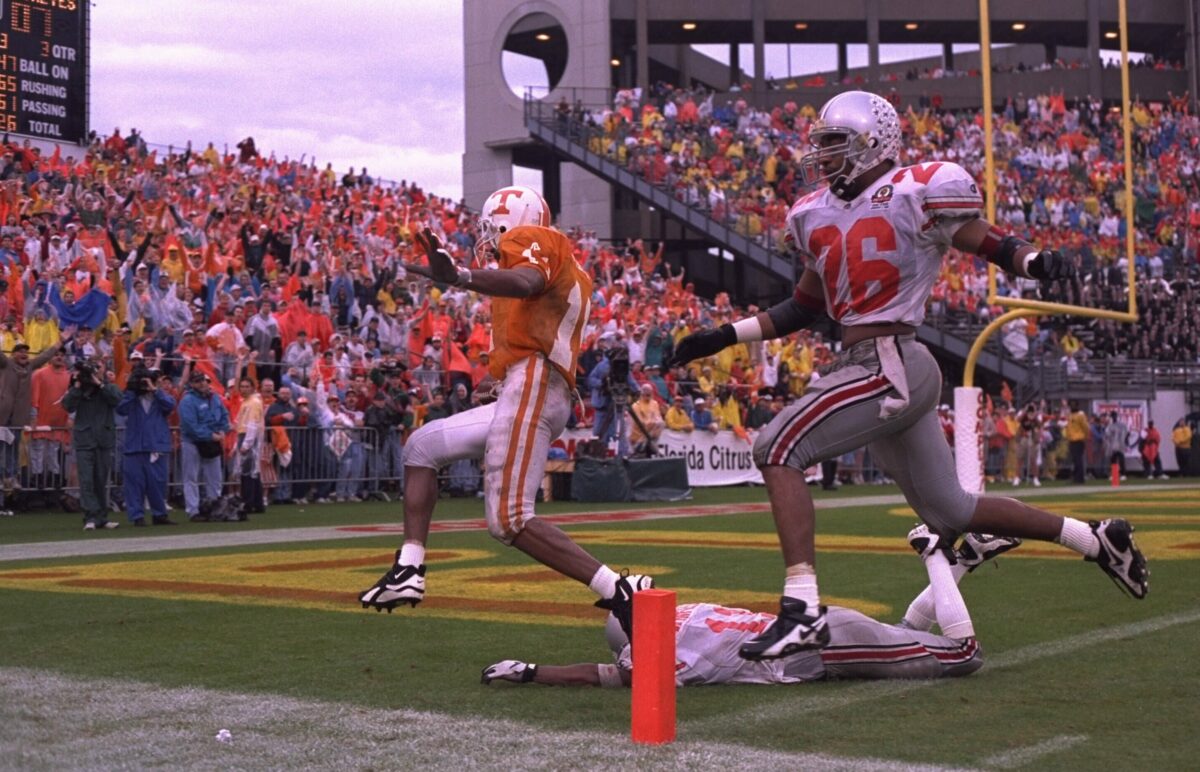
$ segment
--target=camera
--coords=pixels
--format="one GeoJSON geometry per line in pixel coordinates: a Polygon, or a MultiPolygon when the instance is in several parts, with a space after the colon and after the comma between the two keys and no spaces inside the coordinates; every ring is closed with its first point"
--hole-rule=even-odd
{"type": "Polygon", "coordinates": [[[630,398],[630,390],[628,384],[630,365],[628,350],[624,347],[618,346],[607,351],[605,355],[608,359],[610,364],[610,369],[603,382],[602,389],[604,394],[610,397],[615,405],[622,407],[629,404],[630,398]]]}
{"type": "Polygon", "coordinates": [[[79,388],[84,389],[97,388],[100,384],[99,370],[94,363],[89,360],[84,359],[77,362],[74,367],[73,381],[79,388]]]}
{"type": "Polygon", "coordinates": [[[149,368],[144,365],[137,365],[130,374],[126,385],[126,389],[138,395],[144,395],[153,391],[155,387],[155,379],[153,374],[149,368]]]}

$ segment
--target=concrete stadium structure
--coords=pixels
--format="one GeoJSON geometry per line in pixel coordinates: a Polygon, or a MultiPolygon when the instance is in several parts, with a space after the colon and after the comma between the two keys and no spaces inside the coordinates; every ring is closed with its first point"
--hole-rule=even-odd
{"type": "MultiPolygon", "coordinates": [[[[982,101],[981,78],[905,79],[909,68],[978,69],[978,52],[955,52],[955,44],[979,44],[977,0],[843,0],[837,3],[796,0],[464,0],[465,112],[464,194],[469,205],[478,206],[489,192],[513,182],[513,165],[541,170],[544,191],[559,221],[596,230],[601,238],[644,236],[667,239],[700,284],[722,284],[724,268],[705,253],[714,241],[676,222],[642,198],[592,173],[531,131],[527,106],[505,79],[501,62],[506,51],[542,61],[550,89],[535,94],[546,108],[564,99],[590,106],[610,104],[613,88],[648,87],[657,81],[703,85],[717,92],[716,100],[741,99],[768,108],[788,100],[817,105],[842,88],[841,79],[861,77],[861,87],[895,95],[906,104],[935,92],[948,107],[978,107],[982,101]],[[837,46],[837,69],[816,76],[768,81],[765,62],[769,45],[825,44],[837,46]],[[883,63],[880,51],[893,44],[938,44],[943,55],[930,59],[883,63]],[[696,44],[728,46],[727,63],[696,51],[696,44]],[[866,66],[850,67],[852,46],[866,46],[866,66]]],[[[1101,52],[1117,49],[1118,0],[990,0],[994,65],[1024,70],[994,74],[993,95],[997,106],[1015,95],[1063,91],[1068,98],[1099,95],[1108,102],[1120,102],[1120,71],[1102,64],[1101,52]],[[1037,69],[1040,64],[1057,60],[1074,63],[1070,69],[1037,69]]],[[[1133,94],[1152,101],[1187,92],[1197,96],[1197,0],[1129,0],[1129,48],[1161,59],[1185,63],[1181,68],[1131,70],[1133,94]]],[[[750,278],[745,295],[762,295],[768,287],[750,278]]]]}

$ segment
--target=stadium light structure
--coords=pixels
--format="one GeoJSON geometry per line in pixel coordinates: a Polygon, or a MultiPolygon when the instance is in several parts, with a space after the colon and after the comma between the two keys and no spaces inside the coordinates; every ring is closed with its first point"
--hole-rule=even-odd
{"type": "MultiPolygon", "coordinates": [[[[978,359],[988,339],[1010,321],[1038,315],[1071,315],[1135,323],[1138,319],[1136,293],[1133,176],[1131,146],[1130,85],[1129,76],[1127,0],[1118,0],[1118,33],[1120,39],[1124,160],[1128,305],[1125,312],[1037,300],[1030,300],[997,295],[996,265],[988,264],[988,304],[1010,309],[990,322],[977,336],[968,354],[964,369],[963,386],[954,389],[956,466],[960,483],[965,490],[976,492],[983,491],[983,440],[980,417],[983,405],[982,391],[973,384],[978,359]]],[[[980,47],[984,110],[986,215],[990,222],[996,222],[996,198],[991,51],[989,0],[979,0],[980,47]]]]}

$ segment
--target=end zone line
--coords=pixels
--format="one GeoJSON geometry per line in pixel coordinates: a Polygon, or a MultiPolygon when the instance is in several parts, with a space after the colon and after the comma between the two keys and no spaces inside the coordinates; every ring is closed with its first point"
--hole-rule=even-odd
{"type": "MultiPolygon", "coordinates": [[[[778,700],[735,714],[681,723],[681,727],[688,735],[729,726],[770,721],[784,715],[791,719],[801,714],[835,710],[861,702],[880,699],[944,684],[947,680],[926,680],[922,681],[872,681],[855,684],[833,693],[803,694],[778,700]]],[[[1176,626],[1200,621],[1200,607],[1189,610],[1114,627],[1098,629],[1060,639],[1028,645],[985,658],[984,671],[1002,670],[1071,652],[1083,647],[1126,639],[1176,626]]],[[[805,691],[802,684],[792,688],[805,691]]],[[[985,651],[987,641],[982,641],[985,651]]]]}
{"type": "Polygon", "coordinates": [[[1066,750],[1089,740],[1087,735],[1060,735],[1035,744],[998,753],[981,760],[981,766],[1000,769],[1011,769],[1025,766],[1048,755],[1066,750]]]}

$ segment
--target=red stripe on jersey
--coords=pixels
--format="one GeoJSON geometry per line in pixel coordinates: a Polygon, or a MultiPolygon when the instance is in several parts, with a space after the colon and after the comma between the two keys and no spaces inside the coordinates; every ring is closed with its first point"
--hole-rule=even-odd
{"type": "Polygon", "coordinates": [[[877,390],[885,390],[891,387],[890,381],[878,376],[872,376],[863,381],[852,381],[834,389],[829,393],[815,402],[789,427],[781,435],[768,455],[768,463],[775,465],[784,464],[791,449],[802,437],[806,428],[816,424],[848,402],[877,390]]]}

